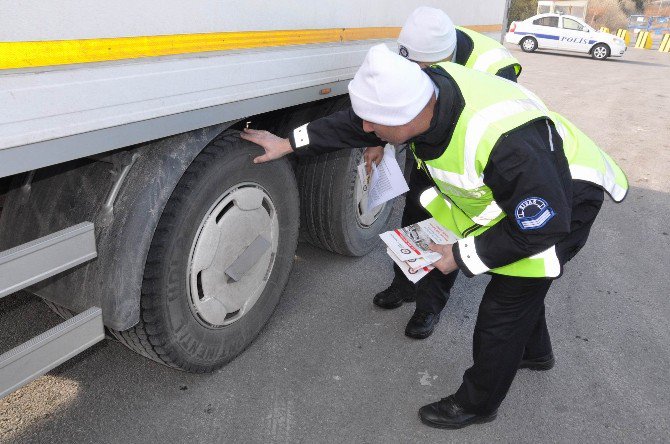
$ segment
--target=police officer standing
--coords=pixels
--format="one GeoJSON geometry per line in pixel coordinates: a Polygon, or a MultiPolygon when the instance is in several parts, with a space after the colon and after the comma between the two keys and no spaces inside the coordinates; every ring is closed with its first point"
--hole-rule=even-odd
{"type": "MultiPolygon", "coordinates": [[[[422,69],[439,62],[450,62],[515,81],[522,70],[520,64],[509,52],[506,48],[494,40],[474,31],[455,26],[447,14],[439,9],[422,6],[413,11],[404,24],[398,38],[398,50],[400,55],[418,64],[422,69]]],[[[393,309],[399,307],[405,302],[416,302],[416,310],[406,325],[405,335],[417,339],[424,339],[432,334],[449,297],[449,290],[457,277],[458,271],[445,275],[436,270],[426,279],[416,285],[408,281],[398,266],[393,263],[394,277],[389,287],[374,296],[373,302],[376,306],[386,309],[393,309]]],[[[412,168],[409,179],[410,190],[407,194],[401,221],[402,226],[408,226],[430,217],[419,203],[419,192],[427,187],[430,181],[422,169],[412,168]]],[[[379,163],[383,156],[383,147],[371,147],[366,149],[364,156],[369,170],[371,161],[379,163]]]]}
{"type": "Polygon", "coordinates": [[[544,370],[552,367],[554,359],[545,318],[545,297],[553,280],[561,275],[563,266],[585,243],[603,200],[605,189],[616,202],[624,199],[629,184],[617,164],[570,122],[549,110],[535,95],[516,84],[451,63],[440,63],[425,71],[379,44],[371,49],[349,86],[352,107],[298,128],[285,140],[265,131],[246,130],[242,137],[263,146],[265,153],[253,162],[267,162],[289,153],[310,154],[351,147],[409,143],[420,167],[430,180],[420,197],[421,203],[438,222],[461,237],[456,244],[432,246],[443,256],[434,266],[446,276],[460,269],[467,277],[487,273],[491,276],[480,305],[473,337],[473,364],[464,374],[462,384],[454,394],[419,409],[420,420],[431,427],[456,428],[493,420],[520,366],[544,370]]]}

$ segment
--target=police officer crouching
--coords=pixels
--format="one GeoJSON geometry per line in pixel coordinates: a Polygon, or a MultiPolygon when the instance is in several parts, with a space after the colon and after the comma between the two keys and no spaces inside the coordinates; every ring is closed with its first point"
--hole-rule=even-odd
{"type": "MultiPolygon", "coordinates": [[[[422,6],[412,12],[401,29],[398,39],[399,54],[425,68],[437,62],[452,62],[476,70],[499,76],[515,82],[521,71],[521,66],[505,47],[494,40],[477,32],[461,27],[455,27],[448,15],[440,9],[422,6]]],[[[458,271],[444,276],[436,270],[430,277],[415,285],[406,278],[398,266],[393,263],[394,277],[389,287],[374,296],[373,303],[380,308],[389,309],[399,308],[404,302],[416,302],[416,309],[405,328],[405,335],[417,339],[424,339],[432,334],[449,297],[449,290],[457,277],[458,271]]],[[[412,165],[409,180],[410,191],[407,195],[401,221],[401,226],[408,226],[430,217],[419,201],[419,191],[425,189],[431,182],[422,169],[417,169],[412,165]]],[[[364,156],[369,169],[371,161],[380,162],[383,156],[383,147],[372,147],[366,149],[364,156]]]]}
{"type": "Polygon", "coordinates": [[[458,269],[468,276],[486,273],[492,275],[480,305],[473,337],[473,365],[465,371],[462,383],[455,393],[419,409],[420,420],[431,427],[456,428],[494,420],[520,366],[544,370],[552,367],[554,359],[545,317],[545,297],[554,279],[561,275],[563,266],[582,248],[602,204],[605,190],[616,201],[622,201],[629,187],[625,176],[616,163],[568,120],[550,111],[534,94],[516,84],[451,63],[440,63],[425,71],[381,45],[371,48],[349,87],[352,107],[297,128],[287,140],[264,131],[246,130],[242,137],[263,146],[265,153],[253,162],[266,162],[294,151],[299,155],[321,153],[347,147],[373,146],[386,142],[397,144],[409,143],[419,165],[431,182],[419,192],[421,203],[436,220],[461,238],[455,245],[433,245],[442,255],[433,274],[453,275],[458,269]]]}

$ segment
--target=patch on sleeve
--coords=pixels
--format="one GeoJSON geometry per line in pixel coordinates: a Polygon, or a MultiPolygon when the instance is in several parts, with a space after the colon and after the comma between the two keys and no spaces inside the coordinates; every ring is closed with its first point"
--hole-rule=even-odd
{"type": "Polygon", "coordinates": [[[531,197],[524,200],[517,205],[515,212],[515,217],[517,222],[522,230],[531,230],[538,229],[546,225],[548,221],[552,219],[556,214],[544,199],[537,197],[531,197]]]}

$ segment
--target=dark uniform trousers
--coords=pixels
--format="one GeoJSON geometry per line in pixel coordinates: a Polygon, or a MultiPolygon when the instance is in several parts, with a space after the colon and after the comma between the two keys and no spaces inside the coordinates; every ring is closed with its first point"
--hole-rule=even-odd
{"type": "MultiPolygon", "coordinates": [[[[468,410],[478,413],[488,413],[498,408],[508,392],[521,360],[547,356],[553,352],[546,322],[544,301],[553,280],[547,279],[512,277],[492,274],[480,304],[473,337],[473,365],[464,374],[462,384],[455,395],[458,402],[468,410]]],[[[583,246],[604,199],[604,191],[589,183],[574,181],[573,186],[573,203],[570,233],[556,245],[558,257],[563,264],[570,260],[583,246]]],[[[440,314],[447,301],[458,271],[445,275],[435,269],[416,285],[416,303],[418,309],[440,314]]],[[[423,171],[415,168],[411,171],[405,208],[402,217],[402,226],[407,226],[430,217],[419,201],[420,193],[431,186],[432,182],[423,171]]],[[[396,279],[405,279],[400,269],[395,267],[396,279]]]]}

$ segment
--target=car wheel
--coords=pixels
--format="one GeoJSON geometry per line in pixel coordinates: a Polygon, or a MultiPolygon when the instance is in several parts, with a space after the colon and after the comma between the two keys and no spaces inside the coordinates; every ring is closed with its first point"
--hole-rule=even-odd
{"type": "Polygon", "coordinates": [[[610,55],[610,51],[609,47],[605,44],[601,43],[599,43],[592,48],[591,53],[592,57],[597,60],[603,60],[607,59],[610,55]]]}
{"type": "Polygon", "coordinates": [[[521,40],[520,45],[521,49],[525,52],[534,52],[538,47],[538,43],[536,39],[532,37],[526,37],[521,40]]]}

